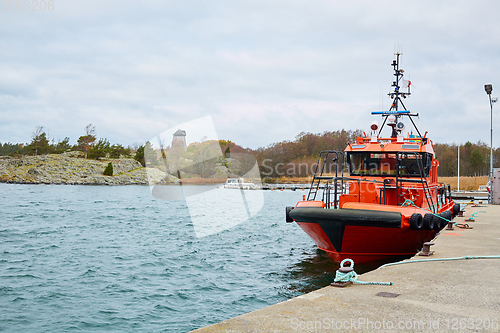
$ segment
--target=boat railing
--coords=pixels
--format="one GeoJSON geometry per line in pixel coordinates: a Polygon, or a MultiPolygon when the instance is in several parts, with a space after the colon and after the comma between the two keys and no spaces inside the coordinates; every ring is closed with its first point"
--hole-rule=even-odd
{"type": "Polygon", "coordinates": [[[451,201],[451,190],[449,184],[448,187],[441,183],[432,186],[432,191],[427,182],[427,178],[429,170],[424,165],[422,155],[418,153],[410,152],[397,152],[397,160],[398,160],[395,177],[384,177],[379,180],[356,177],[344,177],[345,162],[344,153],[339,151],[329,150],[320,153],[307,198],[307,201],[316,201],[317,192],[321,189],[323,191],[321,200],[326,208],[339,208],[339,200],[341,195],[348,194],[355,194],[350,191],[348,184],[355,181],[357,184],[357,200],[361,203],[362,191],[361,183],[369,183],[375,185],[372,189],[378,192],[379,204],[388,204],[387,195],[388,191],[395,190],[396,194],[395,204],[400,205],[405,203],[405,192],[416,188],[424,193],[424,199],[429,207],[435,212],[439,201],[443,203],[451,201]],[[402,174],[400,168],[402,165],[402,159],[409,155],[413,156],[419,170],[417,177],[409,177],[402,174]],[[334,165],[334,172],[330,169],[334,165]],[[435,198],[431,193],[435,191],[435,198]],[[339,165],[341,174],[339,177],[339,165]]]}
{"type": "MultiPolygon", "coordinates": [[[[416,137],[418,136],[414,136],[412,137],[403,137],[385,138],[381,138],[377,137],[377,141],[380,142],[397,142],[402,139],[401,143],[408,144],[417,144],[421,145],[426,142],[426,138],[416,137]]],[[[358,137],[356,143],[359,144],[371,143],[373,141],[372,137],[364,136],[366,137],[358,137]]]]}
{"type": "MultiPolygon", "coordinates": [[[[362,188],[368,188],[361,184],[373,184],[373,190],[376,191],[376,195],[379,204],[389,204],[387,198],[386,193],[391,190],[395,190],[397,194],[416,189],[420,191],[426,192],[425,187],[430,191],[429,185],[423,185],[420,180],[405,178],[396,183],[393,179],[386,178],[382,180],[367,179],[356,177],[323,177],[324,184],[321,188],[323,189],[322,200],[326,209],[338,209],[341,195],[351,194],[356,196],[359,203],[363,195],[362,188]],[[355,194],[350,191],[351,181],[357,184],[355,194]],[[416,184],[421,184],[421,186],[415,187],[416,184]]],[[[436,190],[436,203],[447,203],[451,202],[451,186],[440,183],[430,187],[436,190]]],[[[395,205],[400,205],[404,203],[401,199],[395,205]]],[[[435,208],[430,208],[434,210],[435,208]]]]}
{"type": "Polygon", "coordinates": [[[452,202],[450,201],[452,200],[451,193],[451,188],[450,184],[439,183],[438,186],[438,197],[439,197],[441,202],[446,203],[452,202]]]}
{"type": "Polygon", "coordinates": [[[337,178],[339,173],[339,164],[341,168],[341,175],[343,176],[344,169],[345,163],[344,153],[340,151],[329,150],[320,152],[313,177],[308,195],[306,200],[316,200],[317,193],[320,188],[320,184],[334,178],[337,178]],[[331,166],[334,165],[335,169],[334,176],[327,176],[332,173],[331,166]]]}
{"type": "Polygon", "coordinates": [[[361,183],[365,182],[374,184],[379,183],[383,183],[383,181],[371,180],[358,178],[348,177],[331,177],[330,179],[326,180],[323,193],[323,200],[326,208],[332,208],[337,209],[339,202],[339,196],[344,194],[348,194],[350,190],[348,184],[351,184],[348,182],[357,182],[357,187],[358,191],[357,195],[359,203],[361,199],[361,183]]]}

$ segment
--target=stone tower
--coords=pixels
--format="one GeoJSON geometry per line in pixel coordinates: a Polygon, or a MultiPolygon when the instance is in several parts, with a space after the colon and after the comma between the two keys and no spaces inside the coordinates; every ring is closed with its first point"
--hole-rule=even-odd
{"type": "Polygon", "coordinates": [[[184,130],[178,129],[173,135],[171,146],[172,149],[180,148],[184,150],[184,152],[187,148],[186,143],[186,133],[184,130]]]}

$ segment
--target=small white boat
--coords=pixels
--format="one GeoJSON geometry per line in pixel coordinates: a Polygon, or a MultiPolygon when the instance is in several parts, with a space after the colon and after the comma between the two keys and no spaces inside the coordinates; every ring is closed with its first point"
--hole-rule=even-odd
{"type": "Polygon", "coordinates": [[[256,184],[252,183],[245,182],[244,178],[227,178],[225,185],[224,183],[224,188],[237,189],[252,189],[256,188],[256,184]]]}

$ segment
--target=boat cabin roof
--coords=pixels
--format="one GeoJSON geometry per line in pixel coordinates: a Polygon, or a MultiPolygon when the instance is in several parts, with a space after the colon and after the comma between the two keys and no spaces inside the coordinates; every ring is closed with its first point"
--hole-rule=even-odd
{"type": "Polygon", "coordinates": [[[244,178],[240,178],[242,177],[238,178],[227,178],[226,182],[229,183],[242,183],[244,182],[244,178]]]}
{"type": "Polygon", "coordinates": [[[431,139],[415,137],[412,134],[407,137],[400,136],[393,138],[379,138],[375,136],[369,137],[357,137],[356,143],[352,144],[351,143],[346,147],[345,152],[364,152],[362,151],[371,152],[409,152],[413,153],[418,152],[432,154],[435,158],[435,154],[432,145],[431,139]]]}

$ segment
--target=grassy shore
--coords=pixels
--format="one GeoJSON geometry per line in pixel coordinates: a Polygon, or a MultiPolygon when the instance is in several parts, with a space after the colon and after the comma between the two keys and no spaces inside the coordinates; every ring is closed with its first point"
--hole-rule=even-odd
{"type": "MultiPolygon", "coordinates": [[[[482,185],[486,185],[488,181],[488,176],[466,177],[462,176],[460,179],[460,190],[476,190],[482,185]]],[[[458,177],[438,177],[438,181],[446,184],[450,184],[452,189],[457,189],[458,181],[458,177]]]]}
{"type": "Polygon", "coordinates": [[[220,184],[224,184],[226,180],[226,178],[208,178],[195,177],[191,178],[182,178],[180,182],[184,185],[207,185],[220,184]]]}
{"type": "Polygon", "coordinates": [[[283,177],[275,178],[264,178],[261,180],[265,183],[287,184],[306,184],[311,183],[313,177],[297,177],[281,176],[283,177]]]}

